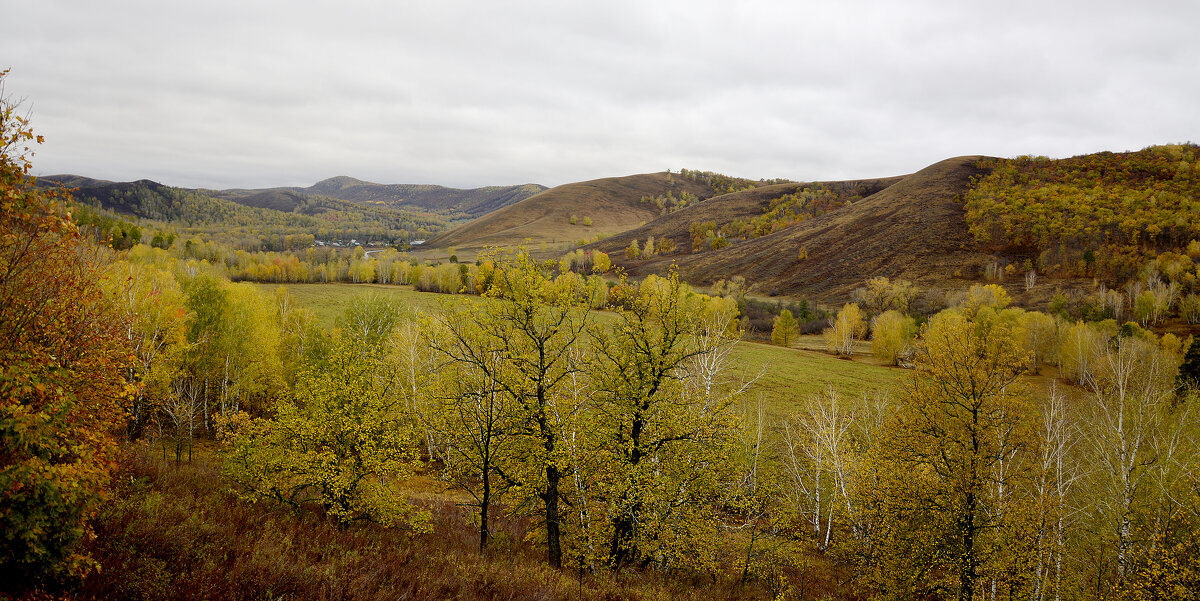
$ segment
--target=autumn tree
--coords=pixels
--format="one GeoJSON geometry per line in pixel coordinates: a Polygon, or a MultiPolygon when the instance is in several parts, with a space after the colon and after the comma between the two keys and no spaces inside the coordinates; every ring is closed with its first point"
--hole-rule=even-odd
{"type": "Polygon", "coordinates": [[[389,297],[373,293],[352,298],[338,320],[338,326],[362,347],[364,354],[373,353],[405,315],[403,307],[396,301],[389,297]]]}
{"type": "Polygon", "coordinates": [[[1007,307],[1012,301],[1010,296],[1002,286],[995,284],[980,285],[975,283],[965,292],[957,304],[962,313],[968,317],[972,317],[982,308],[986,307],[997,310],[1007,307]]]}
{"type": "Polygon", "coordinates": [[[223,413],[236,412],[244,408],[257,412],[269,410],[274,400],[282,391],[282,367],[280,351],[280,333],[271,299],[249,283],[238,283],[229,286],[230,309],[219,357],[221,364],[220,380],[222,384],[219,407],[223,413]]]}
{"type": "Polygon", "coordinates": [[[117,313],[122,331],[138,362],[127,376],[130,381],[139,381],[141,385],[126,407],[130,420],[126,435],[131,441],[140,438],[162,402],[171,394],[171,386],[182,363],[186,350],[186,314],[182,290],[173,275],[155,266],[120,261],[111,264],[102,282],[106,297],[117,313]]]}
{"type": "Polygon", "coordinates": [[[879,359],[886,361],[891,364],[896,364],[911,354],[912,344],[917,332],[916,324],[914,319],[895,310],[889,310],[872,319],[871,336],[871,346],[873,354],[879,359]]]}
{"type": "MultiPolygon", "coordinates": [[[[1178,453],[1195,451],[1174,444],[1193,418],[1190,406],[1173,404],[1176,361],[1149,342],[1131,337],[1120,337],[1096,357],[1094,375],[1090,380],[1094,395],[1087,433],[1096,468],[1093,473],[1096,519],[1119,584],[1129,577],[1140,556],[1152,546],[1156,528],[1163,524],[1154,508],[1163,501],[1159,487],[1165,476],[1187,464],[1178,453]]],[[[1101,571],[1100,580],[1109,577],[1101,571]]]]}
{"type": "Polygon", "coordinates": [[[519,415],[516,400],[497,386],[493,376],[501,372],[504,356],[497,350],[481,354],[477,346],[480,342],[472,337],[479,330],[461,329],[454,335],[448,324],[464,322],[471,313],[472,305],[463,304],[422,330],[421,340],[432,349],[431,370],[436,375],[430,393],[431,401],[421,409],[431,440],[431,455],[443,460],[443,478],[455,483],[473,497],[478,511],[479,550],[485,552],[491,537],[491,509],[501,497],[503,490],[514,481],[505,477],[505,464],[519,460],[514,443],[519,415]]]}
{"type": "Polygon", "coordinates": [[[847,303],[838,313],[836,317],[830,320],[830,326],[824,332],[826,347],[832,352],[839,355],[851,355],[853,351],[853,344],[855,340],[861,338],[866,334],[867,326],[862,312],[856,303],[847,303]]]}
{"type": "Polygon", "coordinates": [[[781,471],[788,486],[780,493],[786,503],[786,514],[795,516],[803,522],[818,550],[828,550],[832,540],[835,523],[839,526],[854,519],[854,493],[858,484],[852,472],[855,416],[843,398],[831,387],[809,399],[782,423],[781,471]]]}
{"type": "Polygon", "coordinates": [[[855,297],[869,313],[877,315],[889,310],[894,310],[904,313],[908,311],[909,305],[917,292],[917,288],[911,283],[905,280],[899,279],[893,281],[886,277],[880,276],[869,279],[863,288],[856,290],[855,297]]]}
{"type": "Polygon", "coordinates": [[[269,498],[295,508],[316,504],[342,523],[365,519],[385,524],[423,528],[428,518],[427,512],[406,501],[398,486],[412,475],[419,463],[412,423],[387,380],[378,377],[373,358],[363,356],[352,340],[342,337],[334,341],[325,358],[304,367],[299,374],[294,392],[280,400],[272,418],[253,418],[241,411],[221,421],[225,432],[224,471],[236,484],[240,495],[249,499],[269,498]]]}
{"type": "Polygon", "coordinates": [[[1028,469],[1027,455],[1033,442],[1033,414],[1027,395],[1015,381],[1029,361],[1006,322],[995,322],[991,329],[982,329],[958,312],[948,311],[936,316],[923,331],[924,346],[917,358],[918,374],[909,387],[890,426],[885,455],[895,476],[889,488],[894,509],[890,517],[891,535],[881,556],[889,562],[881,572],[885,580],[917,596],[943,589],[962,601],[974,600],[981,591],[986,576],[1017,578],[1009,563],[1022,555],[1019,523],[1025,512],[1016,510],[1017,492],[1022,490],[1028,469]]]}
{"type": "Polygon", "coordinates": [[[201,383],[202,413],[205,430],[210,432],[210,402],[222,387],[220,377],[223,373],[224,363],[220,349],[224,346],[230,307],[229,295],[219,279],[202,271],[184,285],[188,322],[186,335],[189,347],[188,364],[189,376],[198,379],[201,383]]]}
{"type": "Polygon", "coordinates": [[[548,561],[552,567],[562,567],[562,516],[563,478],[569,471],[562,444],[563,421],[574,419],[569,384],[583,369],[580,353],[572,351],[583,339],[588,325],[587,312],[578,278],[562,277],[554,281],[522,250],[514,254],[502,253],[495,256],[496,273],[493,286],[485,296],[493,300],[475,306],[457,318],[443,323],[447,342],[438,349],[443,361],[471,369],[515,407],[510,432],[520,460],[510,463],[507,478],[526,496],[516,502],[535,504],[544,530],[548,561]]]}
{"type": "Polygon", "coordinates": [[[296,376],[303,363],[311,359],[322,351],[325,340],[324,332],[318,327],[315,313],[310,309],[298,307],[285,287],[278,287],[274,294],[275,319],[279,332],[279,351],[284,385],[288,388],[294,386],[296,376]]]}
{"type": "Polygon", "coordinates": [[[1059,332],[1058,324],[1054,318],[1038,311],[1028,311],[1021,314],[1020,325],[1024,347],[1030,358],[1029,372],[1035,375],[1039,373],[1040,365],[1055,355],[1059,332]]]}
{"type": "Polygon", "coordinates": [[[600,251],[593,251],[591,256],[593,264],[593,272],[596,274],[603,274],[609,271],[612,264],[609,255],[600,251]]]}
{"type": "Polygon", "coordinates": [[[1033,584],[1031,598],[1038,600],[1048,598],[1061,599],[1069,578],[1068,551],[1068,537],[1075,523],[1077,511],[1071,505],[1073,492],[1084,475],[1084,469],[1078,460],[1077,452],[1080,441],[1078,419],[1068,412],[1063,394],[1056,387],[1042,404],[1040,427],[1038,431],[1039,449],[1032,484],[1037,519],[1034,537],[1034,550],[1036,557],[1032,578],[1033,584]]]}
{"type": "Polygon", "coordinates": [[[781,311],[780,315],[775,318],[771,335],[771,339],[774,344],[785,346],[790,346],[799,333],[797,322],[790,310],[785,309],[781,311]]]}
{"type": "MultiPolygon", "coordinates": [[[[736,395],[697,385],[695,367],[717,359],[735,334],[729,323],[736,316],[731,301],[689,294],[676,272],[665,278],[650,276],[642,282],[632,303],[620,312],[616,328],[596,327],[593,385],[597,395],[595,426],[602,434],[597,491],[605,499],[609,525],[606,563],[614,568],[656,557],[676,557],[694,547],[688,533],[698,533],[715,517],[705,514],[706,495],[713,495],[722,462],[722,450],[731,440],[734,424],[731,405],[736,395]]],[[[719,364],[708,364],[718,372],[705,375],[710,381],[719,378],[719,364]]]]}
{"type": "Polygon", "coordinates": [[[1081,321],[1063,328],[1061,341],[1058,353],[1060,364],[1060,369],[1064,376],[1080,384],[1086,384],[1090,382],[1094,374],[1097,354],[1101,352],[1104,342],[1104,335],[1091,325],[1081,321]]]}
{"type": "Polygon", "coordinates": [[[283,386],[283,361],[280,350],[280,323],[277,318],[277,306],[249,283],[232,284],[217,275],[202,271],[184,283],[188,347],[183,376],[199,379],[202,404],[202,422],[205,432],[211,433],[214,413],[229,414],[244,409],[265,410],[283,386]]]}
{"type": "Polygon", "coordinates": [[[39,142],[15,104],[3,95],[4,72],[0,72],[0,533],[0,591],[16,593],[83,574],[93,565],[78,545],[91,532],[89,522],[103,496],[118,454],[117,440],[127,421],[121,406],[137,390],[125,379],[134,362],[114,316],[98,285],[108,256],[81,238],[63,205],[67,195],[38,185],[29,174],[32,143],[39,142]]]}
{"type": "Polygon", "coordinates": [[[624,252],[626,259],[632,260],[641,258],[642,254],[642,251],[638,244],[637,239],[633,239],[630,244],[625,250],[624,252]]]}

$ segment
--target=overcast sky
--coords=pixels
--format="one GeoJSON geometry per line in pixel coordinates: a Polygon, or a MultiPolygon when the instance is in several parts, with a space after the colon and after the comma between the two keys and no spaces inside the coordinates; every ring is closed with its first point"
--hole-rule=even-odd
{"type": "Polygon", "coordinates": [[[310,1],[29,0],[5,3],[0,68],[11,68],[5,92],[28,103],[36,131],[46,138],[33,163],[40,174],[72,173],[120,181],[149,178],[171,185],[212,188],[305,185],[339,174],[382,183],[432,183],[458,187],[535,182],[545,185],[686,167],[746,177],[833,180],[909,173],[947,157],[966,154],[1062,156],[1200,140],[1200,2],[1069,1],[1003,2],[696,1],[310,1]]]}

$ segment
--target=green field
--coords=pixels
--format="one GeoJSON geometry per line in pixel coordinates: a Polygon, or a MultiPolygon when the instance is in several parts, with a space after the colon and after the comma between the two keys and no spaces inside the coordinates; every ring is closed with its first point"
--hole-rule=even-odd
{"type": "Polygon", "coordinates": [[[396,300],[424,312],[433,312],[440,311],[444,303],[452,303],[464,297],[454,295],[420,292],[414,290],[412,286],[403,286],[372,284],[349,284],[341,283],[319,284],[252,284],[270,295],[279,287],[285,287],[299,306],[313,310],[322,328],[328,330],[333,328],[338,317],[353,298],[370,294],[376,294],[396,300]]]}
{"type": "Polygon", "coordinates": [[[734,370],[750,379],[762,371],[761,376],[749,391],[747,401],[753,401],[762,393],[769,413],[779,415],[789,413],[803,402],[832,385],[838,393],[847,396],[854,396],[877,390],[891,388],[909,371],[877,365],[865,361],[840,359],[824,353],[742,341],[734,353],[734,370]]]}
{"type": "MultiPolygon", "coordinates": [[[[847,360],[804,348],[787,348],[754,342],[740,341],[733,353],[732,375],[743,380],[757,379],[744,398],[747,403],[755,402],[761,393],[770,413],[777,415],[785,414],[807,399],[833,385],[840,394],[852,396],[875,390],[891,388],[903,374],[904,370],[877,365],[865,360],[847,360]]],[[[354,297],[373,293],[388,296],[425,312],[439,312],[445,303],[453,303],[465,297],[416,291],[410,286],[396,286],[369,284],[283,284],[298,305],[315,311],[322,328],[333,328],[337,317],[354,297]]],[[[268,293],[273,293],[279,284],[254,284],[268,293]]],[[[811,347],[819,345],[808,339],[799,342],[800,347],[811,347]]]]}

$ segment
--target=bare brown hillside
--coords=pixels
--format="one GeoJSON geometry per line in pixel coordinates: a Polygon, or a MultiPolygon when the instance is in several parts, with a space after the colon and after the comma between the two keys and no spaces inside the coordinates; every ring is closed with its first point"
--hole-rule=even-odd
{"type": "MultiPolygon", "coordinates": [[[[769,210],[771,201],[813,185],[809,183],[792,182],[752,188],[714,197],[672,213],[660,217],[640,227],[617,234],[594,245],[608,253],[619,252],[636,239],[642,244],[649,235],[660,241],[666,238],[672,238],[677,248],[689,252],[691,243],[690,224],[711,221],[721,224],[729,223],[736,219],[748,220],[763,214],[769,210]]],[[[822,182],[821,186],[832,191],[841,198],[857,200],[872,195],[901,180],[902,176],[889,178],[832,182],[822,182]]]]}
{"type": "Polygon", "coordinates": [[[706,185],[662,172],[621,177],[606,178],[558,186],[493,212],[430,240],[427,245],[437,248],[453,247],[466,250],[479,250],[489,246],[538,245],[543,242],[552,244],[593,238],[599,234],[610,235],[632,229],[659,216],[653,205],[641,202],[643,196],[663,195],[670,191],[678,194],[684,191],[703,198],[714,192],[706,185]],[[572,216],[578,218],[575,226],[569,222],[572,216]],[[591,220],[591,226],[583,225],[585,217],[591,220]]]}
{"type": "MultiPolygon", "coordinates": [[[[662,221],[595,244],[636,275],[662,271],[672,262],[677,263],[684,280],[701,285],[739,274],[763,293],[777,291],[782,294],[805,295],[832,302],[846,300],[867,278],[878,275],[904,278],[926,288],[955,287],[952,279],[974,276],[990,256],[977,249],[967,230],[960,196],[969,186],[971,177],[979,173],[976,162],[979,157],[960,157],[942,161],[906,177],[877,181],[880,190],[848,206],[775,233],[747,241],[736,242],[723,249],[690,254],[690,245],[679,241],[677,254],[628,263],[620,252],[632,237],[677,235],[686,222],[696,222],[725,209],[721,201],[748,211],[750,205],[728,195],[679,212],[662,221]],[[800,259],[800,249],[807,250],[807,259],[800,259]]],[[[772,193],[774,186],[742,193],[749,196],[772,193]]]]}

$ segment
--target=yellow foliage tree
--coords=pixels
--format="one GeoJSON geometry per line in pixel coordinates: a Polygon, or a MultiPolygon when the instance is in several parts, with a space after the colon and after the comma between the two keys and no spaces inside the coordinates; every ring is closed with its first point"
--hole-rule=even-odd
{"type": "Polygon", "coordinates": [[[879,359],[896,365],[903,359],[910,355],[912,344],[917,332],[917,327],[914,319],[895,310],[888,310],[872,320],[872,336],[871,343],[872,353],[879,359]]]}
{"type": "Polygon", "coordinates": [[[252,418],[240,412],[221,422],[226,432],[224,472],[236,483],[239,494],[248,499],[269,498],[297,508],[316,504],[343,523],[366,519],[388,525],[403,525],[424,529],[429,512],[406,501],[399,486],[413,474],[420,461],[414,442],[411,415],[385,379],[377,377],[376,360],[369,355],[364,357],[354,340],[338,338],[325,356],[305,366],[298,375],[295,392],[280,401],[272,418],[252,418]]]}
{"type": "Polygon", "coordinates": [[[831,320],[831,326],[823,332],[827,349],[836,354],[848,356],[852,354],[854,341],[861,338],[866,334],[867,326],[863,313],[856,303],[847,303],[839,312],[835,318],[831,320]]]}
{"type": "Polygon", "coordinates": [[[106,298],[119,316],[122,332],[137,361],[137,365],[127,374],[128,380],[142,383],[139,390],[130,400],[126,409],[129,414],[128,439],[135,440],[141,437],[146,426],[154,417],[159,406],[169,395],[171,384],[180,368],[186,349],[186,314],[182,289],[172,274],[152,264],[137,264],[126,261],[117,261],[108,268],[101,283],[104,289],[106,298]]]}
{"type": "Polygon", "coordinates": [[[1007,307],[1011,302],[1011,298],[1003,287],[997,284],[990,284],[984,285],[974,284],[967,291],[957,306],[967,318],[973,317],[980,308],[987,307],[997,310],[1007,307]]]}
{"type": "Polygon", "coordinates": [[[1004,591],[1022,581],[1021,559],[1029,554],[1026,530],[1031,512],[1026,509],[1027,499],[1020,495],[1030,471],[1029,451],[1035,440],[1036,414],[1025,391],[1016,381],[1029,362],[1015,332],[1002,320],[989,329],[981,329],[960,313],[948,311],[935,316],[923,331],[924,346],[918,355],[917,376],[911,382],[889,427],[882,455],[891,478],[881,494],[891,509],[883,515],[886,523],[875,576],[900,597],[921,597],[940,589],[963,601],[979,598],[984,580],[1004,581],[1004,591]]]}
{"type": "Polygon", "coordinates": [[[731,410],[738,391],[724,391],[718,381],[737,331],[731,327],[735,314],[724,301],[690,293],[674,272],[668,278],[648,277],[641,284],[632,303],[622,311],[616,329],[595,328],[595,361],[592,380],[599,409],[592,426],[599,434],[598,469],[588,475],[594,497],[604,506],[597,514],[606,516],[608,538],[606,563],[615,568],[657,557],[699,565],[697,550],[706,533],[712,538],[717,519],[710,509],[723,490],[722,474],[730,467],[728,447],[733,441],[737,423],[731,410]]]}
{"type": "Polygon", "coordinates": [[[789,309],[785,309],[781,311],[780,315],[775,318],[771,335],[771,339],[774,344],[785,346],[790,346],[799,333],[797,321],[789,309]]]}
{"type": "MultiPolygon", "coordinates": [[[[589,323],[583,279],[571,272],[552,280],[525,250],[488,257],[495,263],[494,282],[486,295],[494,301],[462,308],[441,322],[445,335],[437,350],[444,362],[468,369],[486,383],[486,389],[506,397],[502,404],[513,407],[513,415],[508,418],[512,452],[503,468],[518,505],[536,510],[540,520],[550,566],[562,567],[564,475],[570,473],[570,457],[564,450],[564,433],[576,412],[571,385],[582,370],[583,357],[579,347],[589,323]]],[[[474,398],[456,394],[458,398],[474,398]]]]}

